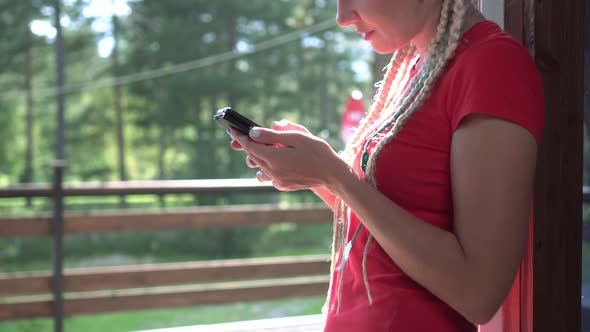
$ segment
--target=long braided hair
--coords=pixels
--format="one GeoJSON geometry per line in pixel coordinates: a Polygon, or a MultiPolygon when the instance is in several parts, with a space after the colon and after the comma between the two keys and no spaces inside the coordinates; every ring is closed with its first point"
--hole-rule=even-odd
{"type": "MultiPolygon", "coordinates": [[[[443,0],[440,19],[436,34],[431,43],[426,58],[421,60],[424,64],[423,68],[408,82],[411,70],[416,61],[417,52],[415,47],[411,44],[395,52],[387,66],[383,81],[377,84],[378,89],[368,114],[360,123],[341,155],[342,159],[352,165],[363,148],[368,137],[378,130],[393,125],[392,128],[374,148],[366,164],[364,180],[372,186],[376,186],[374,175],[375,171],[375,162],[385,146],[392,141],[415,112],[420,109],[429,96],[437,81],[443,72],[447,64],[451,61],[460,42],[465,20],[468,13],[473,8],[470,0],[443,0]],[[387,119],[383,125],[381,119],[387,119]]],[[[348,206],[341,200],[337,200],[334,210],[332,251],[331,276],[335,273],[337,256],[344,241],[344,227],[348,206]]],[[[366,269],[367,257],[373,238],[370,233],[368,240],[365,246],[362,264],[364,282],[369,302],[372,305],[372,297],[366,269]]],[[[339,275],[337,295],[337,314],[340,310],[342,282],[345,270],[341,270],[339,275]]],[[[330,295],[334,286],[331,277],[325,309],[326,311],[330,295]]]]}

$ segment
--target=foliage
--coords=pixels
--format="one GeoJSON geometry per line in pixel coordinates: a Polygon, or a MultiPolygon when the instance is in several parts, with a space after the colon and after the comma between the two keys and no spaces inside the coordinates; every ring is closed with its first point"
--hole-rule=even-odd
{"type": "MultiPolygon", "coordinates": [[[[300,121],[317,133],[326,128],[338,149],[339,112],[350,90],[359,87],[369,89],[369,82],[357,82],[351,65],[357,53],[348,41],[350,32],[332,29],[315,35],[304,34],[297,40],[262,51],[210,66],[183,71],[122,86],[124,132],[128,138],[125,145],[127,170],[130,179],[218,178],[252,176],[252,171],[243,166],[243,156],[227,149],[227,136],[211,119],[213,111],[229,104],[266,125],[283,117],[300,121]]],[[[336,3],[324,1],[239,1],[235,0],[211,1],[165,1],[145,0],[129,2],[132,14],[117,18],[120,66],[116,73],[124,76],[147,72],[217,55],[230,51],[243,52],[255,45],[333,18],[336,3]]],[[[49,165],[54,156],[55,130],[55,77],[54,38],[34,35],[30,30],[32,22],[53,23],[52,1],[44,0],[25,1],[5,0],[0,5],[5,7],[0,16],[0,62],[6,70],[0,74],[0,86],[4,87],[0,107],[0,122],[14,124],[2,132],[4,146],[0,146],[1,178],[6,183],[17,183],[23,180],[25,148],[34,150],[33,181],[50,181],[49,165]],[[25,143],[25,96],[30,92],[34,96],[33,147],[25,143]],[[23,60],[29,51],[34,58],[33,88],[28,90],[23,84],[24,75],[23,60]]],[[[112,85],[85,88],[85,84],[113,77],[111,60],[98,56],[97,41],[113,35],[108,27],[100,31],[92,28],[97,19],[83,14],[90,1],[63,1],[63,15],[69,22],[63,26],[65,47],[66,85],[74,87],[66,96],[66,154],[68,162],[67,180],[115,180],[117,165],[116,120],[112,85]]]]}

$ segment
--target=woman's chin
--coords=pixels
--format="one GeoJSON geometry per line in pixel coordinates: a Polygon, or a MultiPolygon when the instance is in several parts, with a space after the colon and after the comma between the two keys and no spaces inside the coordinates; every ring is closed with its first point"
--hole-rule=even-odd
{"type": "Polygon", "coordinates": [[[376,45],[374,44],[372,45],[375,52],[379,54],[389,54],[394,52],[402,48],[403,47],[392,47],[391,45],[387,46],[376,45]]]}
{"type": "Polygon", "coordinates": [[[389,54],[399,50],[406,46],[408,44],[386,43],[388,44],[382,43],[380,43],[376,40],[372,41],[371,42],[372,46],[375,52],[381,54],[389,54]]]}
{"type": "Polygon", "coordinates": [[[374,48],[374,51],[379,54],[383,55],[392,53],[396,51],[396,49],[382,49],[374,48]]]}
{"type": "Polygon", "coordinates": [[[403,43],[393,42],[390,40],[383,40],[383,39],[376,36],[369,41],[370,42],[374,51],[377,53],[382,54],[387,54],[392,53],[402,48],[407,45],[407,43],[403,43]]]}

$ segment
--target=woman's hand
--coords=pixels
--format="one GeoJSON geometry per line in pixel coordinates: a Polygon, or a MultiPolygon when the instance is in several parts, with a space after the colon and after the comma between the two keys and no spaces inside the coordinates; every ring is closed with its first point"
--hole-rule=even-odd
{"type": "Polygon", "coordinates": [[[231,146],[237,150],[243,150],[248,154],[247,163],[250,168],[258,167],[262,170],[256,174],[259,181],[271,181],[276,188],[283,191],[290,191],[314,188],[324,186],[328,187],[332,183],[337,181],[338,175],[349,172],[349,168],[326,142],[315,136],[302,126],[284,121],[275,124],[272,129],[254,128],[250,133],[250,137],[234,131],[228,132],[233,139],[231,146]]]}
{"type": "MultiPolygon", "coordinates": [[[[292,130],[299,131],[303,133],[311,134],[306,128],[298,124],[293,123],[283,119],[284,120],[278,121],[274,121],[271,129],[282,131],[292,130]]],[[[268,182],[273,180],[261,170],[257,175],[258,180],[262,182],[268,182]]],[[[240,144],[237,140],[233,139],[230,145],[234,150],[240,151],[244,150],[240,144]]],[[[250,159],[248,154],[246,158],[246,163],[248,167],[257,169],[258,165],[250,159]]],[[[227,132],[232,137],[231,130],[228,128],[227,132]]]]}
{"type": "MultiPolygon", "coordinates": [[[[297,131],[311,135],[311,133],[304,126],[297,124],[291,122],[287,120],[281,120],[279,121],[274,121],[273,125],[271,129],[279,131],[287,131],[291,130],[293,131],[297,131]]],[[[232,140],[231,147],[236,150],[243,150],[239,142],[235,140],[232,140]]],[[[228,128],[228,133],[231,136],[230,130],[228,128]]]]}

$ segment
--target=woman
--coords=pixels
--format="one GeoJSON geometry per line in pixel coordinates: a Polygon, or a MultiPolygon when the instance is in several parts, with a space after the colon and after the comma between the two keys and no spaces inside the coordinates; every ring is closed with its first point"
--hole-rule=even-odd
{"type": "Polygon", "coordinates": [[[488,21],[466,0],[339,0],[337,22],[342,26],[353,26],[380,53],[394,53],[372,107],[341,154],[334,152],[328,144],[299,125],[281,121],[271,129],[253,128],[249,137],[230,131],[233,149],[246,151],[248,166],[260,168],[257,179],[271,182],[277,189],[285,191],[312,189],[335,211],[333,254],[325,331],[476,331],[476,325],[488,322],[503,304],[515,280],[529,232],[532,192],[537,150],[543,124],[543,103],[541,82],[528,52],[492,22],[488,21]]]}

